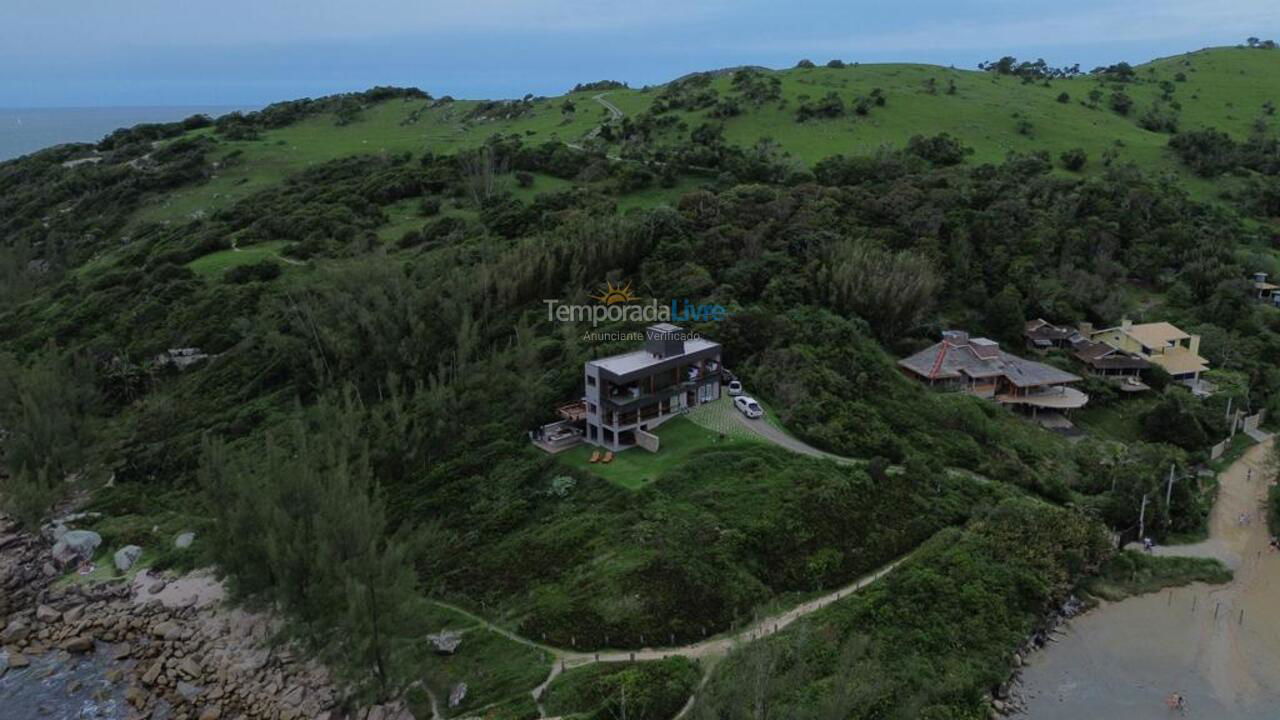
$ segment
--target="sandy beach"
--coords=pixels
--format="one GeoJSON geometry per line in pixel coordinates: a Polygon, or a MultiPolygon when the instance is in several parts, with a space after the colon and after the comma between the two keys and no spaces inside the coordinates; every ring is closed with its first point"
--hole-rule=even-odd
{"type": "Polygon", "coordinates": [[[1169,718],[1173,713],[1164,702],[1175,691],[1187,697],[1187,717],[1272,720],[1280,715],[1280,554],[1271,551],[1262,504],[1266,489],[1259,467],[1269,445],[1257,445],[1219,477],[1222,485],[1210,519],[1210,539],[1195,545],[1157,548],[1161,554],[1217,557],[1236,572],[1232,583],[1216,586],[1198,584],[1104,605],[1072,621],[1059,641],[1031,657],[1022,677],[1027,716],[1040,720],[1091,718],[1169,718]],[[1246,525],[1239,522],[1242,514],[1250,518],[1246,525]]]}

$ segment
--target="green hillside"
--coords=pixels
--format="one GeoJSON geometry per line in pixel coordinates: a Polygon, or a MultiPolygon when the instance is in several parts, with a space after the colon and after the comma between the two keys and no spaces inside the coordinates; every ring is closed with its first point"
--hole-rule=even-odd
{"type": "MultiPolygon", "coordinates": [[[[780,81],[780,98],[756,105],[744,101],[741,115],[722,119],[725,140],[747,148],[768,137],[803,165],[810,165],[833,154],[869,154],[883,146],[900,147],[913,135],[949,134],[974,151],[968,162],[998,162],[1011,152],[1048,151],[1054,159],[1065,150],[1082,147],[1093,161],[1086,171],[1097,172],[1105,155],[1114,152],[1114,162],[1133,162],[1148,170],[1178,172],[1181,181],[1203,198],[1213,197],[1215,187],[1182,169],[1166,148],[1170,134],[1142,129],[1138,119],[1153,107],[1176,102],[1179,129],[1214,127],[1243,138],[1260,118],[1274,128],[1275,118],[1264,113],[1263,104],[1280,100],[1280,53],[1217,47],[1136,66],[1134,82],[1110,83],[1088,76],[1027,84],[1018,78],[981,71],[908,64],[855,65],[761,72],[780,81]],[[796,109],[806,101],[819,98],[834,91],[850,106],[845,118],[796,122],[796,109]],[[1106,99],[1117,87],[1133,98],[1134,107],[1123,117],[1108,107],[1106,99]],[[887,101],[860,117],[851,108],[878,87],[887,101]],[[1161,82],[1173,83],[1172,101],[1162,101],[1161,82]],[[1099,87],[1105,95],[1098,105],[1091,106],[1089,92],[1099,87]],[[1056,98],[1065,91],[1071,99],[1063,104],[1056,98]],[[1030,122],[1030,128],[1020,133],[1019,122],[1030,122]]],[[[198,212],[211,212],[305,168],[347,155],[421,152],[450,153],[480,144],[493,135],[519,135],[527,144],[548,141],[579,143],[610,114],[594,97],[601,94],[631,118],[649,111],[664,87],[580,92],[503,104],[485,114],[488,103],[471,100],[448,102],[397,98],[363,108],[358,121],[339,126],[330,111],[266,133],[255,141],[220,141],[217,153],[237,159],[205,184],[151,199],[138,213],[137,220],[178,221],[198,212]],[[506,120],[496,116],[517,106],[520,115],[506,120]],[[566,100],[576,106],[573,113],[562,112],[566,100]]],[[[651,143],[672,142],[703,122],[718,122],[705,110],[673,110],[668,114],[687,130],[672,128],[655,133],[651,143]]],[[[720,98],[737,97],[730,74],[714,76],[708,87],[720,98]]]]}
{"type": "MultiPolygon", "coordinates": [[[[599,82],[564,96],[500,102],[438,98],[408,87],[278,103],[253,113],[122,129],[95,145],[64,145],[0,164],[0,508],[32,527],[68,497],[89,502],[107,555],[128,542],[151,548],[176,526],[198,529],[197,545],[156,561],[175,568],[217,564],[237,598],[270,603],[295,619],[291,630],[346,666],[353,694],[367,697],[413,683],[419,695],[468,681],[466,708],[526,719],[537,714],[528,691],[551,655],[702,643],[902,561],[870,594],[840,599],[800,630],[725,665],[698,717],[734,717],[747,685],[799,717],[839,705],[842,717],[981,717],[1026,633],[1113,557],[1107,531],[1173,540],[1203,533],[1215,486],[1198,472],[1229,428],[1228,408],[1280,416],[1280,309],[1256,300],[1252,272],[1279,274],[1280,140],[1271,107],[1280,90],[1280,50],[1225,48],[1083,74],[1009,62],[971,72],[915,64],[707,72],[643,90],[599,82]],[[545,454],[529,436],[583,394],[583,362],[636,348],[637,322],[563,322],[548,316],[547,300],[589,304],[605,283],[631,286],[642,300],[721,306],[722,314],[683,324],[723,345],[724,361],[769,411],[756,438],[695,418],[665,427],[666,454],[591,463],[589,451],[545,454]],[[1063,325],[1166,321],[1200,337],[1214,392],[1206,397],[1154,369],[1136,394],[1098,377],[1079,379],[1090,400],[1066,434],[997,402],[916,382],[896,362],[936,342],[942,329],[963,329],[1025,354],[1024,323],[1039,316],[1063,325]],[[424,652],[424,636],[463,621],[475,633],[451,661],[424,652]],[[784,683],[752,686],[750,668],[781,657],[807,666],[784,683]],[[862,668],[888,681],[839,697],[832,681],[862,668]]],[[[655,713],[687,691],[692,667],[679,663],[566,674],[549,695],[564,712],[605,712],[619,686],[661,680],[670,690],[647,698],[655,713]]],[[[1086,374],[1071,353],[1057,348],[1037,358],[1066,372],[1086,374]]]]}

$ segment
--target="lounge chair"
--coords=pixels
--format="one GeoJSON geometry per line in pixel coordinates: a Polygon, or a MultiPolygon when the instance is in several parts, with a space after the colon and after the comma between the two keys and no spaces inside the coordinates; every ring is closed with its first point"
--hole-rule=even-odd
{"type": "Polygon", "coordinates": [[[601,459],[600,462],[606,464],[611,462],[614,458],[614,453],[611,451],[607,451],[601,459]]]}
{"type": "Polygon", "coordinates": [[[588,462],[593,464],[599,462],[601,458],[601,454],[599,450],[594,451],[590,457],[588,462]]]}

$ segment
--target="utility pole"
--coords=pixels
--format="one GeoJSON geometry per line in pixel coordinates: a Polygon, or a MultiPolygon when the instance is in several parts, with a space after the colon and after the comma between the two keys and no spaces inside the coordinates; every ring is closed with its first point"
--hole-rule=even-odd
{"type": "Polygon", "coordinates": [[[1145,541],[1146,536],[1145,533],[1145,510],[1148,500],[1148,495],[1144,493],[1140,510],[1140,517],[1139,521],[1140,531],[1140,540],[1145,541]]]}

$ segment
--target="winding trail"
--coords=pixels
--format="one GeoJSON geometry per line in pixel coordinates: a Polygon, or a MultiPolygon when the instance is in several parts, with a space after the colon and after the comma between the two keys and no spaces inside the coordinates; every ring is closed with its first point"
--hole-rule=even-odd
{"type": "MultiPolygon", "coordinates": [[[[661,660],[669,657],[680,656],[692,659],[717,659],[726,655],[737,646],[767,637],[782,630],[794,622],[878,581],[905,560],[909,555],[898,559],[842,587],[799,604],[789,609],[756,621],[740,630],[686,645],[670,647],[648,647],[636,650],[614,650],[595,652],[584,652],[554,647],[528,639],[455,605],[432,599],[433,604],[462,614],[484,627],[513,641],[549,653],[554,661],[548,676],[530,692],[539,708],[542,717],[548,717],[540,699],[551,683],[565,670],[598,663],[613,663],[661,660]]],[[[693,706],[694,695],[680,712],[681,717],[693,706]]]]}

